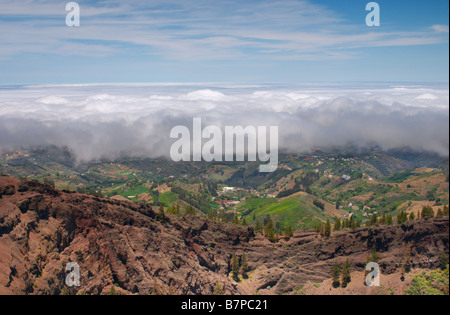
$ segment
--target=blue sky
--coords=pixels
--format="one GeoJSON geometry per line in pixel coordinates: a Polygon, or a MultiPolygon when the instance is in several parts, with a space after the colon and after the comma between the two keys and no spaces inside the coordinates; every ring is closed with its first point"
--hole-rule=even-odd
{"type": "Polygon", "coordinates": [[[28,83],[155,82],[257,82],[360,81],[423,82],[449,82],[449,9],[447,0],[383,0],[377,1],[381,8],[381,27],[369,28],[365,23],[367,0],[194,0],[134,0],[78,1],[81,8],[81,27],[70,28],[65,25],[66,1],[52,0],[0,0],[0,84],[28,83]]]}

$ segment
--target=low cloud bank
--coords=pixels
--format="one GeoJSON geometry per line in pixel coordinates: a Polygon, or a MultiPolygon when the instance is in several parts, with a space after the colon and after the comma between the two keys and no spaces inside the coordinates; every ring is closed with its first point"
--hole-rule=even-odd
{"type": "Polygon", "coordinates": [[[78,85],[36,86],[0,88],[0,149],[47,145],[66,146],[73,152],[78,162],[86,162],[103,158],[114,160],[121,157],[155,157],[169,156],[171,146],[175,140],[169,138],[172,127],[180,125],[191,127],[193,118],[202,118],[203,126],[213,125],[223,128],[227,126],[279,126],[280,150],[294,153],[307,152],[315,148],[332,148],[353,145],[359,147],[377,146],[387,150],[408,147],[413,150],[434,152],[444,157],[449,157],[449,94],[448,85],[420,86],[416,85],[394,86],[386,84],[357,86],[343,85],[266,85],[151,84],[135,85],[78,85]]]}

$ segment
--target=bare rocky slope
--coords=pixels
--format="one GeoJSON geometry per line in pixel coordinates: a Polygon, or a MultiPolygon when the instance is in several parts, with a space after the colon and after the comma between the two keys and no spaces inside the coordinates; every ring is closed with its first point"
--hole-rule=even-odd
{"type": "Polygon", "coordinates": [[[431,269],[438,268],[440,254],[449,252],[449,217],[411,222],[402,225],[333,233],[331,237],[326,239],[309,230],[299,231],[290,239],[274,244],[255,234],[252,228],[219,223],[196,216],[179,217],[168,215],[163,223],[158,217],[158,212],[149,206],[55,190],[51,186],[32,181],[20,181],[3,175],[0,179],[0,294],[60,294],[65,291],[66,266],[70,261],[79,264],[81,272],[81,287],[69,289],[68,293],[107,294],[114,285],[116,292],[135,294],[212,294],[217,281],[223,284],[226,294],[291,294],[309,281],[320,282],[330,278],[332,267],[337,264],[342,265],[347,258],[351,260],[353,270],[363,270],[368,253],[374,248],[380,253],[383,274],[392,274],[400,269],[404,261],[407,244],[411,247],[411,259],[413,267],[431,269]],[[248,257],[251,281],[235,282],[229,276],[233,252],[239,255],[245,252],[248,257]]]}

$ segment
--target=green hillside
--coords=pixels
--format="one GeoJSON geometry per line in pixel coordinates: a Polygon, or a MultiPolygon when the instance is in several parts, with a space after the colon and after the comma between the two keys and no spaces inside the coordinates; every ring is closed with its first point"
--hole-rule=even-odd
{"type": "Polygon", "coordinates": [[[281,223],[281,227],[291,225],[294,229],[313,228],[318,224],[331,218],[330,216],[320,209],[306,202],[302,197],[297,196],[282,200],[253,198],[247,200],[239,206],[239,209],[243,210],[247,221],[253,223],[254,219],[261,220],[265,217],[270,217],[273,221],[281,223]]]}

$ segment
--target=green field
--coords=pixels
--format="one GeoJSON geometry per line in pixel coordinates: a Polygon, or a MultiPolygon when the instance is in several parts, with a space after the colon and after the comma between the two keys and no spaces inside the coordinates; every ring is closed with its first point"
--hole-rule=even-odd
{"type": "Polygon", "coordinates": [[[260,220],[266,216],[270,216],[273,221],[278,222],[283,226],[291,225],[294,229],[313,228],[319,223],[331,218],[324,212],[318,208],[308,203],[299,196],[281,200],[273,199],[252,198],[245,201],[239,208],[245,212],[247,221],[253,223],[253,218],[256,217],[256,220],[260,220]]]}
{"type": "Polygon", "coordinates": [[[159,197],[159,203],[167,207],[169,207],[178,202],[178,195],[172,192],[168,192],[161,194],[159,197]]]}

